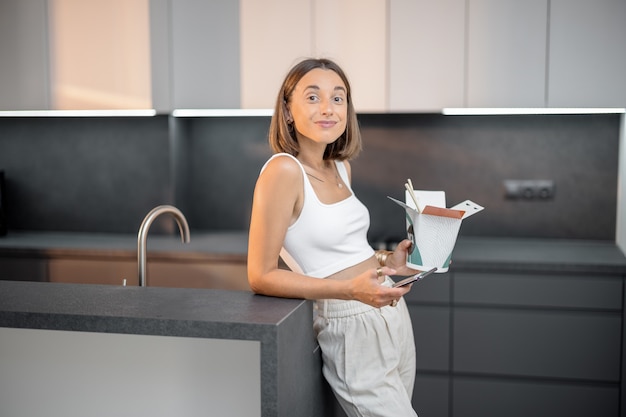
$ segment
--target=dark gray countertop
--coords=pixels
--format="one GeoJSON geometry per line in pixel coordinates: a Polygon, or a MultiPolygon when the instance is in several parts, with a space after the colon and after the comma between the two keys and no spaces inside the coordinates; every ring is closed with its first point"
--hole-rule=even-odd
{"type": "Polygon", "coordinates": [[[453,253],[451,271],[455,268],[465,268],[485,270],[566,272],[581,273],[587,272],[613,274],[626,274],[626,257],[614,242],[604,241],[541,239],[497,238],[474,238],[466,237],[458,239],[453,253]]]}
{"type": "MultiPolygon", "coordinates": [[[[452,271],[456,268],[535,270],[583,272],[588,271],[611,273],[626,273],[626,258],[614,242],[606,241],[472,237],[460,236],[454,250],[452,271]]],[[[0,238],[0,256],[28,256],[39,255],[47,257],[62,256],[91,256],[137,258],[137,237],[133,235],[45,232],[10,232],[7,236],[0,238]]],[[[190,244],[183,244],[178,236],[152,235],[148,237],[148,259],[173,259],[182,260],[215,259],[245,262],[247,250],[247,231],[221,232],[196,232],[192,230],[190,244]]]]}
{"type": "Polygon", "coordinates": [[[11,327],[82,331],[192,337],[260,340],[277,325],[294,311],[305,306],[306,301],[259,296],[245,291],[159,288],[155,287],[130,287],[101,285],[46,283],[14,281],[0,281],[0,326],[11,327]]]}

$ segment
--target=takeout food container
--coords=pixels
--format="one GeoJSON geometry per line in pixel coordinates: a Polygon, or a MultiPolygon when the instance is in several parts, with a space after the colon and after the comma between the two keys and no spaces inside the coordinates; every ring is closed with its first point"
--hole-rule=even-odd
{"type": "Polygon", "coordinates": [[[405,209],[406,216],[407,238],[413,242],[412,251],[408,254],[407,264],[410,268],[418,270],[427,270],[437,267],[436,273],[444,273],[448,271],[453,251],[462,222],[466,218],[484,209],[483,207],[469,200],[464,201],[451,208],[445,208],[445,191],[428,191],[414,190],[414,194],[417,198],[417,207],[409,192],[405,192],[405,203],[390,197],[390,199],[405,209]]]}

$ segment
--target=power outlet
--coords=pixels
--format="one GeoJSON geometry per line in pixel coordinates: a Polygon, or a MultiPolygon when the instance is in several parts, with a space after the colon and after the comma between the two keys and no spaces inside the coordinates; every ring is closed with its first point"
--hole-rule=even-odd
{"type": "Polygon", "coordinates": [[[510,199],[537,200],[549,200],[555,198],[555,184],[553,180],[504,180],[503,184],[505,192],[505,198],[510,199]]]}

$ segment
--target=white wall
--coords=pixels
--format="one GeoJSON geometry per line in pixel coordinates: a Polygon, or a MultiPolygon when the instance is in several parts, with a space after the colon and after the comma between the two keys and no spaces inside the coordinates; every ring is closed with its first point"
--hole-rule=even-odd
{"type": "Polygon", "coordinates": [[[186,416],[261,416],[260,361],[260,342],[254,341],[187,338],[4,328],[0,328],[0,415],[15,417],[45,416],[50,417],[77,417],[144,416],[157,417],[186,416]]]}

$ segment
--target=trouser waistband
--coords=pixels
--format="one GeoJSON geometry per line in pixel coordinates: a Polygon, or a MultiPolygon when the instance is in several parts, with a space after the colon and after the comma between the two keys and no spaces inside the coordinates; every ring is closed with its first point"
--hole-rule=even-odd
{"type": "MultiPolygon", "coordinates": [[[[320,317],[329,318],[338,318],[361,314],[374,309],[374,307],[359,301],[350,300],[326,299],[316,300],[317,313],[320,317]]],[[[388,276],[385,281],[380,285],[390,286],[393,282],[388,276]]]]}

